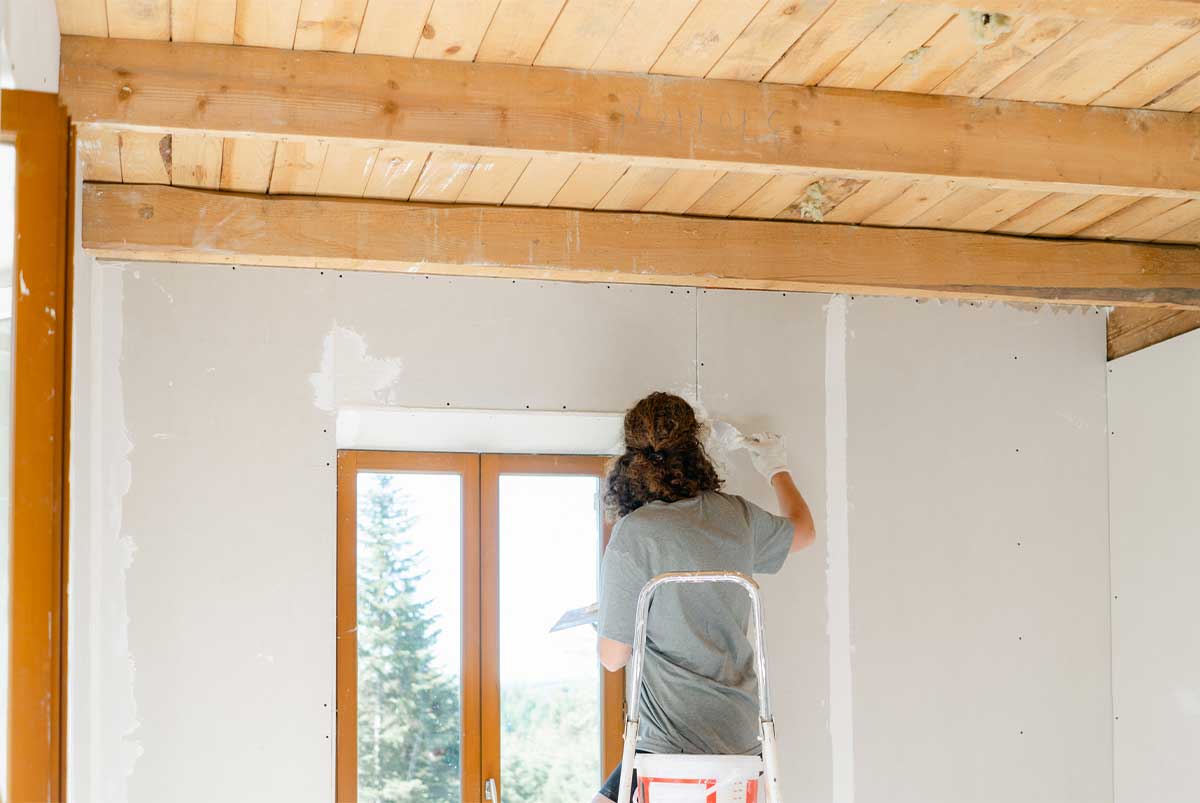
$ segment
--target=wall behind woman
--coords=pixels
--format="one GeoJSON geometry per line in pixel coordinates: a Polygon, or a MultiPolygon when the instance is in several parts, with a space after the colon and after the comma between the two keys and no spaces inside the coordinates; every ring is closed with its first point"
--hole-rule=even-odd
{"type": "MultiPolygon", "coordinates": [[[[852,301],[814,295],[442,278],[213,266],[96,264],[78,259],[72,504],[71,795],[78,801],[327,801],[332,799],[335,423],[338,408],[391,406],[620,411],[651,389],[676,390],[748,431],[773,430],[787,434],[799,483],[814,505],[821,541],[764,582],[774,687],[788,801],[1041,800],[1031,789],[1051,790],[1056,801],[1107,800],[1111,756],[1096,749],[1098,721],[1107,720],[1108,661],[1096,648],[1107,628],[1105,481],[1102,460],[1093,470],[1077,451],[1103,448],[1103,341],[1103,320],[1092,312],[912,304],[911,300],[852,301]],[[1044,737],[1019,743],[993,761],[1004,712],[1039,708],[1057,735],[1055,761],[1046,760],[1044,737]],[[1022,634],[1039,647],[1014,666],[1007,634],[980,623],[1044,606],[1064,606],[1081,632],[1064,634],[1062,613],[1028,617],[1022,634]],[[1033,422],[1042,450],[1018,471],[989,471],[1004,437],[1033,422]],[[1021,527],[1035,543],[1024,567],[996,563],[995,553],[1011,533],[996,520],[1021,527]],[[1078,577],[1031,601],[1000,593],[1009,583],[1022,592],[1061,573],[1078,577]],[[1002,345],[1015,338],[1028,368],[1002,373],[998,363],[1002,345]],[[922,745],[901,767],[880,744],[922,745]],[[1035,514],[1020,520],[1021,492],[1040,488],[1035,514]],[[946,584],[999,592],[937,596],[946,584]],[[925,662],[946,672],[895,671],[925,662]],[[907,631],[887,618],[909,613],[907,631]],[[1060,694],[1080,703],[1055,707],[1060,694]],[[936,331],[942,346],[925,352],[936,331]],[[958,680],[947,698],[946,674],[958,680]]],[[[770,493],[741,454],[726,460],[730,489],[767,504],[770,493]]]]}

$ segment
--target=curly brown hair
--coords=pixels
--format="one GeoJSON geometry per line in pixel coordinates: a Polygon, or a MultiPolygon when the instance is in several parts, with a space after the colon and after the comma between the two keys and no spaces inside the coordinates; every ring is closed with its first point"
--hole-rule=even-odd
{"type": "Polygon", "coordinates": [[[605,501],[610,518],[623,516],[653,501],[673,502],[694,497],[702,492],[718,490],[723,484],[701,441],[702,427],[689,403],[676,395],[656,391],[640,401],[626,413],[624,421],[625,452],[610,463],[605,501]]]}

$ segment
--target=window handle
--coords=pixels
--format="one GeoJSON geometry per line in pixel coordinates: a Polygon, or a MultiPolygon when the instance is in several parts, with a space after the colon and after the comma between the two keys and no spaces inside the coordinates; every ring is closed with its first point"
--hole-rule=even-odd
{"type": "Polygon", "coordinates": [[[497,792],[497,786],[494,778],[488,778],[485,783],[485,794],[484,796],[486,801],[492,801],[492,803],[499,803],[499,798],[497,792]]]}

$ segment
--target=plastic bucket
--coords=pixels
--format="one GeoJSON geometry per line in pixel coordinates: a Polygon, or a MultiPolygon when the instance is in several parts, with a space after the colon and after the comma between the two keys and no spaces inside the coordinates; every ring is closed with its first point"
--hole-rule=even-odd
{"type": "Polygon", "coordinates": [[[756,756],[644,754],[637,756],[635,763],[637,768],[641,803],[758,803],[758,778],[762,770],[762,759],[756,756]]]}

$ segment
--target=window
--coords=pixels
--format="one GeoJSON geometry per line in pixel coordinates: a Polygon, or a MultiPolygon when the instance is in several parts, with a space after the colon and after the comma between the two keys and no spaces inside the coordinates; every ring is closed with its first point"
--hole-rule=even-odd
{"type": "Polygon", "coordinates": [[[337,800],[364,803],[475,803],[484,799],[489,778],[502,790],[504,803],[588,799],[620,754],[623,678],[602,671],[595,656],[595,634],[589,627],[549,632],[562,612],[596,601],[600,553],[607,536],[600,504],[603,457],[441,454],[346,451],[339,453],[337,800]]]}

